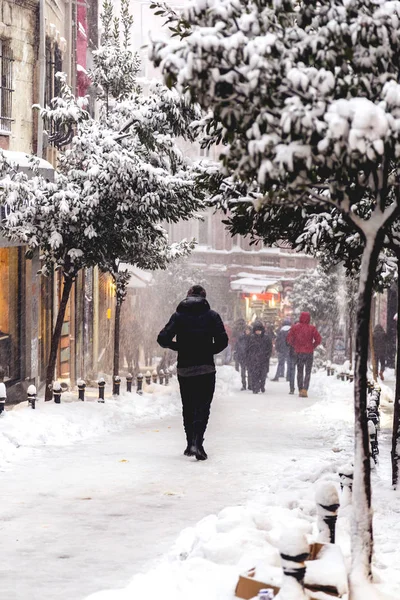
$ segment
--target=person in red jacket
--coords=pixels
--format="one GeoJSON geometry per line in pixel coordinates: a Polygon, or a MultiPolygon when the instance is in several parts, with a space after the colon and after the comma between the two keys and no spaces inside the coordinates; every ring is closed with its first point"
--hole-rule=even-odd
{"type": "Polygon", "coordinates": [[[313,361],[313,353],[315,349],[321,342],[321,337],[316,327],[310,324],[310,312],[302,312],[300,316],[299,322],[292,326],[287,337],[287,343],[293,347],[296,356],[297,376],[297,380],[300,397],[308,397],[308,392],[313,361]]]}

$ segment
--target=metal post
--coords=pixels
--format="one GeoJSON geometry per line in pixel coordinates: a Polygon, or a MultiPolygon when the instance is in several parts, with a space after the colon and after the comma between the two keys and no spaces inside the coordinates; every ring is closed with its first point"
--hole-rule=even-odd
{"type": "Polygon", "coordinates": [[[132,392],[132,384],[133,378],[132,374],[129,373],[126,377],[127,388],[127,392],[132,392]]]}
{"type": "Polygon", "coordinates": [[[306,566],[305,562],[309,557],[310,551],[310,547],[304,534],[299,531],[291,531],[287,530],[281,537],[279,544],[279,549],[284,576],[283,575],[281,590],[282,595],[288,592],[295,597],[304,597],[304,581],[306,570],[306,566]]]}
{"type": "Polygon", "coordinates": [[[99,378],[97,382],[98,384],[98,389],[99,395],[98,402],[103,403],[105,403],[105,399],[104,397],[105,391],[105,387],[106,383],[104,378],[99,378]]]}
{"type": "Polygon", "coordinates": [[[152,375],[152,379],[153,383],[157,384],[158,376],[157,371],[155,370],[153,370],[152,375]]]}
{"type": "Polygon", "coordinates": [[[137,394],[142,395],[143,393],[143,375],[142,373],[138,373],[137,378],[137,394]]]}
{"type": "Polygon", "coordinates": [[[82,379],[78,379],[77,383],[78,391],[78,396],[81,401],[84,401],[85,399],[85,392],[86,384],[84,380],[82,379]]]}
{"type": "Polygon", "coordinates": [[[30,385],[27,390],[28,403],[30,404],[32,409],[35,409],[35,406],[37,398],[37,391],[35,386],[34,385],[30,385]]]}
{"type": "Polygon", "coordinates": [[[162,368],[159,372],[159,381],[160,385],[163,385],[164,383],[164,372],[162,368]]]}
{"type": "Polygon", "coordinates": [[[2,414],[5,409],[6,397],[7,399],[6,387],[4,383],[2,382],[0,382],[0,415],[2,414]]]}
{"type": "Polygon", "coordinates": [[[119,376],[115,376],[113,379],[113,395],[119,395],[120,393],[120,389],[121,379],[119,376]]]}
{"type": "Polygon", "coordinates": [[[169,370],[167,368],[165,371],[165,385],[168,385],[169,384],[170,374],[169,370]]]}
{"type": "Polygon", "coordinates": [[[342,508],[346,507],[352,503],[352,496],[353,474],[354,470],[352,465],[345,465],[339,470],[340,485],[342,492],[341,500],[341,504],[342,508]]]}
{"type": "Polygon", "coordinates": [[[150,385],[151,383],[151,375],[150,371],[147,371],[145,374],[145,379],[146,385],[150,385]]]}
{"type": "Polygon", "coordinates": [[[61,403],[61,399],[62,389],[61,384],[57,381],[56,380],[53,384],[53,399],[55,403],[59,404],[61,403]]]}
{"type": "Polygon", "coordinates": [[[317,523],[320,534],[320,538],[319,541],[326,543],[335,543],[335,532],[338,510],[340,506],[338,492],[335,485],[332,483],[326,482],[319,485],[316,492],[317,514],[317,523]]]}
{"type": "Polygon", "coordinates": [[[379,451],[377,435],[377,429],[372,420],[368,420],[368,429],[370,444],[370,455],[376,465],[378,463],[378,459],[379,451]]]}

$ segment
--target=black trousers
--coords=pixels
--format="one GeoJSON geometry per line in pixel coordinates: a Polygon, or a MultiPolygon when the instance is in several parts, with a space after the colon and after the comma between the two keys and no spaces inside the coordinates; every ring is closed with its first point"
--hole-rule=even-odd
{"type": "Polygon", "coordinates": [[[215,389],[215,373],[189,377],[178,376],[182,402],[182,411],[184,427],[188,444],[191,444],[196,436],[202,443],[209,419],[211,404],[215,389]]]}
{"type": "Polygon", "coordinates": [[[378,373],[385,370],[385,355],[376,354],[376,359],[377,369],[378,373]]]}
{"type": "Polygon", "coordinates": [[[296,361],[296,357],[294,356],[289,356],[288,359],[288,368],[287,373],[288,373],[287,377],[288,377],[290,387],[290,391],[294,392],[295,388],[295,381],[296,361]]]}
{"type": "Polygon", "coordinates": [[[246,388],[251,389],[251,381],[249,369],[245,363],[241,363],[240,365],[241,379],[242,383],[242,387],[246,388]]]}
{"type": "Polygon", "coordinates": [[[265,389],[266,378],[269,370],[269,365],[252,365],[249,371],[249,375],[251,382],[251,389],[257,393],[265,389]]]}
{"type": "Polygon", "coordinates": [[[304,389],[308,390],[310,382],[311,373],[313,361],[313,353],[297,353],[296,357],[297,373],[297,381],[299,390],[304,389]]]}

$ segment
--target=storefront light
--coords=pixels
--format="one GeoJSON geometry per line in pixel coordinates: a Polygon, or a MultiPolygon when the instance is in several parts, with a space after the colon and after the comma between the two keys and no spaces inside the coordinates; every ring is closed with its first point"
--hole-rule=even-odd
{"type": "Polygon", "coordinates": [[[253,294],[252,296],[252,300],[255,301],[258,299],[257,294],[253,294]]]}

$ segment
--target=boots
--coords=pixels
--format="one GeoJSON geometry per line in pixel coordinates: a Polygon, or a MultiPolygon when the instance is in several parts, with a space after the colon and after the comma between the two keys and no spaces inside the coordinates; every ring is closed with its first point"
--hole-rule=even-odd
{"type": "Polygon", "coordinates": [[[202,461],[207,460],[208,457],[204,449],[203,444],[203,436],[196,433],[193,437],[193,441],[191,446],[190,449],[191,455],[196,457],[197,460],[202,461]]]}
{"type": "Polygon", "coordinates": [[[192,451],[191,450],[193,435],[191,431],[186,431],[187,446],[183,453],[184,455],[189,457],[194,455],[192,451]]]}
{"type": "Polygon", "coordinates": [[[186,448],[183,453],[184,455],[189,457],[194,455],[191,449],[191,444],[188,443],[187,447],[186,448]]]}

